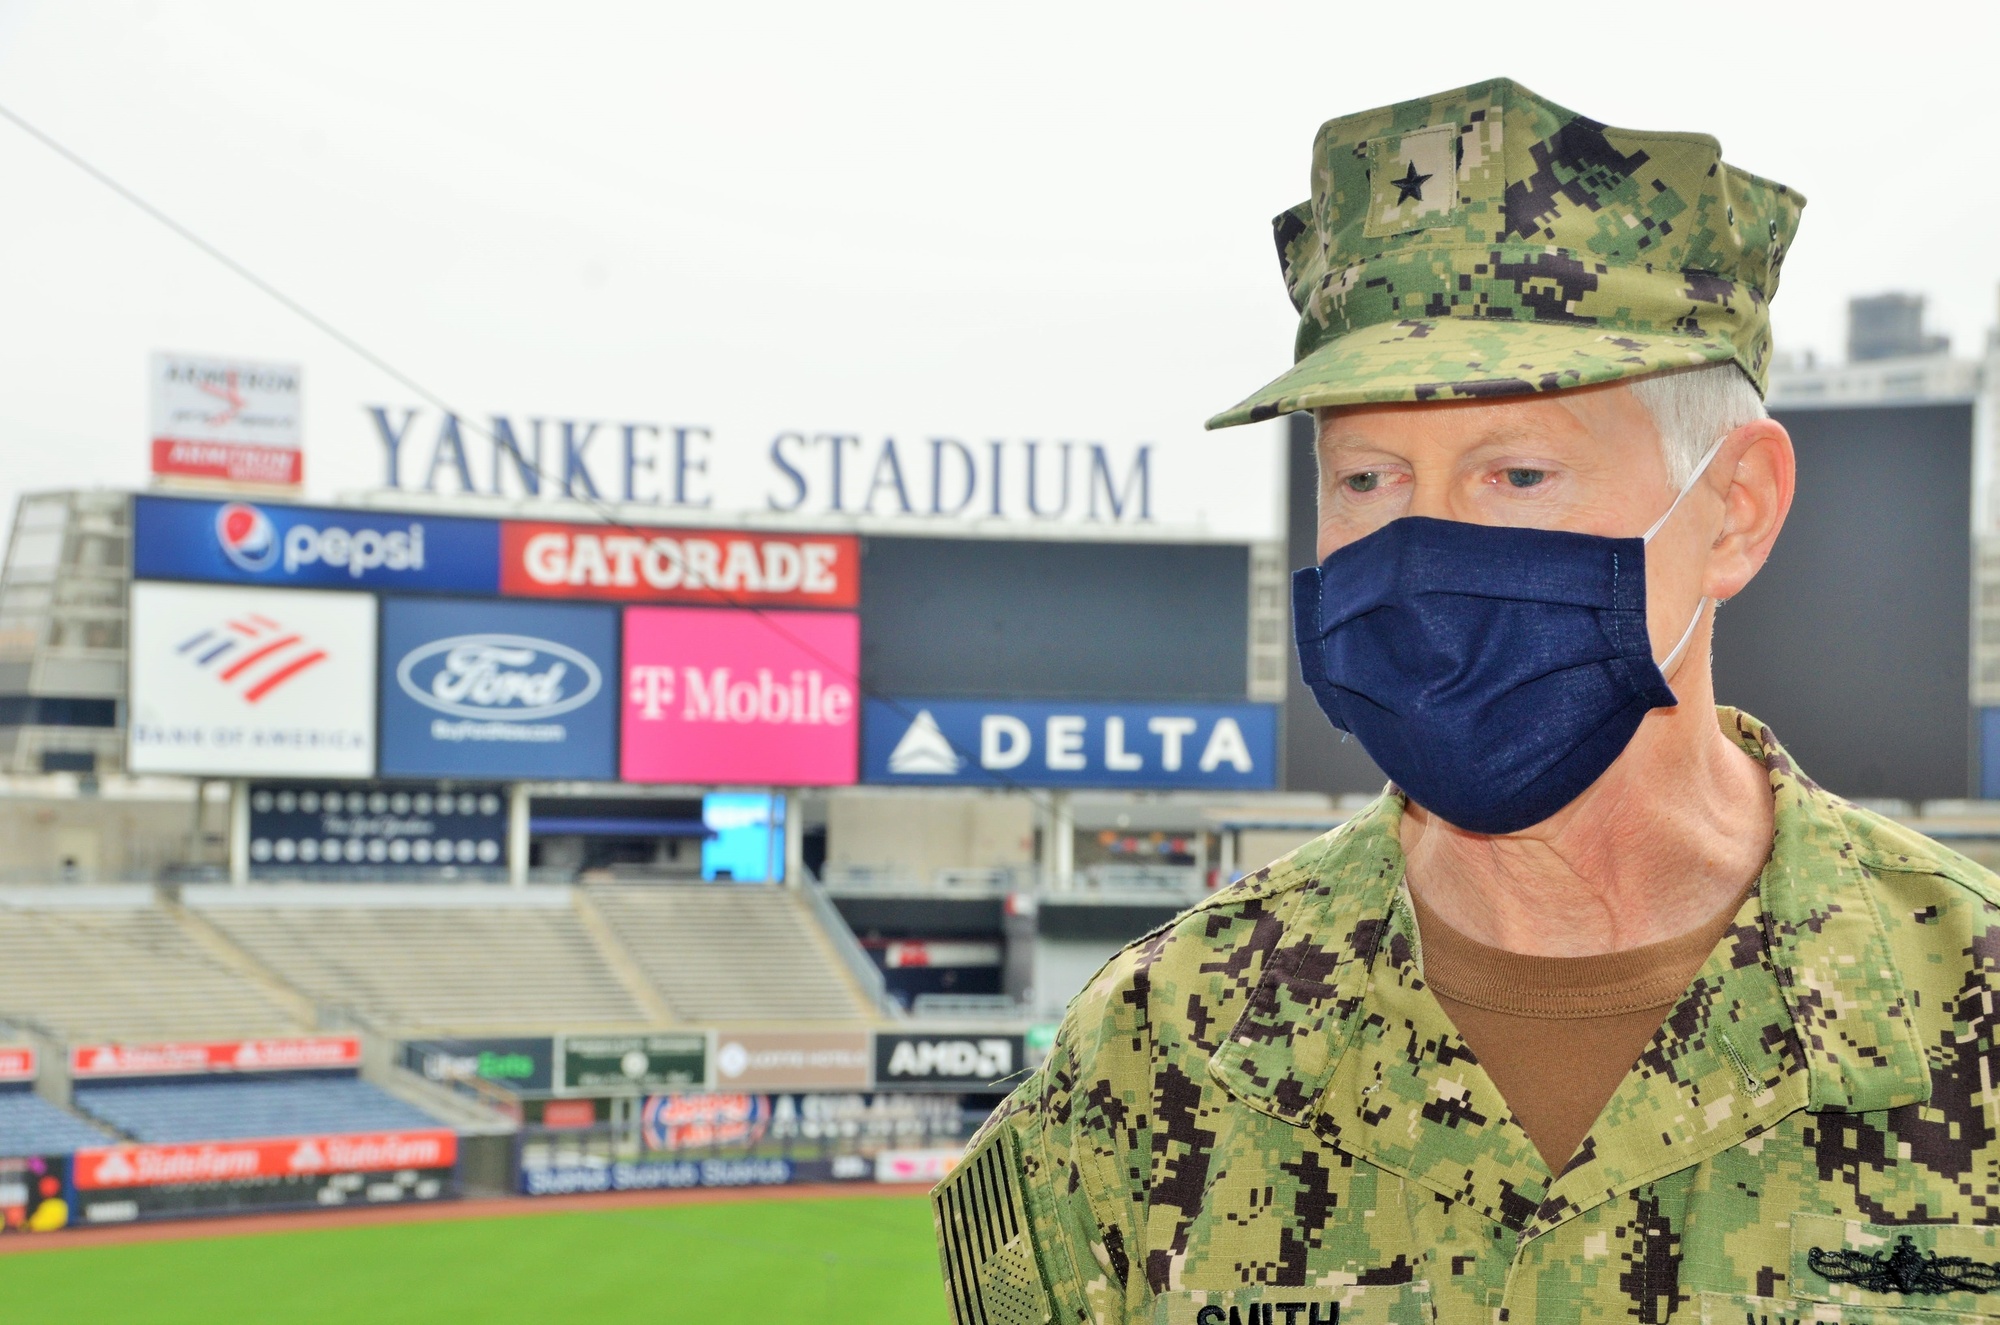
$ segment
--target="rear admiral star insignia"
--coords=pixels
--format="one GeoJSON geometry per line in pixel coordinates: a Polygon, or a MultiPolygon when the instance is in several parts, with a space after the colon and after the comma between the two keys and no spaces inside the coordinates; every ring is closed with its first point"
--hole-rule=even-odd
{"type": "Polygon", "coordinates": [[[1420,174],[1416,171],[1414,161],[1408,163],[1406,173],[1401,177],[1390,181],[1399,191],[1398,204],[1412,200],[1421,202],[1423,198],[1423,185],[1433,176],[1429,174],[1420,174]]]}

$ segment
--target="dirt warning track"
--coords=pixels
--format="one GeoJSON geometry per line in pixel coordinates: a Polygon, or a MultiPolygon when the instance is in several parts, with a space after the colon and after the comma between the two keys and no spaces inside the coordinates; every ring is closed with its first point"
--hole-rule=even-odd
{"type": "Polygon", "coordinates": [[[132,1243],[262,1235],[358,1226],[612,1210],[640,1207],[840,1198],[916,1197],[924,1193],[923,1186],[849,1183],[584,1194],[569,1196],[480,1198],[310,1211],[221,1216],[63,1230],[59,1232],[0,1237],[0,1256],[132,1243]]]}

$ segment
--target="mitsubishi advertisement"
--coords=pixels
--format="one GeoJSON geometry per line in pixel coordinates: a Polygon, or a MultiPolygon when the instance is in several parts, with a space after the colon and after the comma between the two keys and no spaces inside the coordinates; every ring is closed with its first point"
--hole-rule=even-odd
{"type": "Polygon", "coordinates": [[[463,518],[293,506],[287,504],[207,501],[141,495],[134,500],[134,573],[137,578],[245,583],[284,586],[495,594],[499,577],[499,534],[496,522],[463,518]]]}
{"type": "Polygon", "coordinates": [[[131,589],[129,767],[133,772],[223,776],[276,774],[366,777],[374,772],[376,712],[376,599],[365,593],[299,593],[260,588],[139,583],[131,589]]]}
{"type": "Polygon", "coordinates": [[[606,780],[617,777],[614,754],[617,723],[617,609],[590,605],[389,598],[383,602],[380,689],[382,697],[381,771],[386,776],[449,776],[606,780]]]}

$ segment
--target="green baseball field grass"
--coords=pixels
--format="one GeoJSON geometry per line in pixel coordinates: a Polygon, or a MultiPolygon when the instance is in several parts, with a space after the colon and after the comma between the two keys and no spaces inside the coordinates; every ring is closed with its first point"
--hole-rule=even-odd
{"type": "Polygon", "coordinates": [[[854,1323],[869,1325],[939,1325],[946,1317],[926,1203],[910,1198],[786,1200],[608,1209],[67,1248],[0,1256],[0,1320],[116,1321],[124,1325],[217,1325],[222,1322],[294,1325],[461,1321],[492,1325],[657,1321],[854,1323]]]}

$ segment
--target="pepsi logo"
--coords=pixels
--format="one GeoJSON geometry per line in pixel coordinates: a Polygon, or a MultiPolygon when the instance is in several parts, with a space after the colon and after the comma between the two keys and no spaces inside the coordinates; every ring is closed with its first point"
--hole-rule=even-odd
{"type": "Polygon", "coordinates": [[[218,510],[215,525],[218,542],[225,556],[240,569],[253,572],[263,571],[275,564],[279,550],[279,542],[272,522],[259,508],[245,503],[227,503],[218,510]]]}
{"type": "Polygon", "coordinates": [[[560,643],[527,636],[500,634],[473,634],[434,640],[411,651],[400,660],[396,673],[399,686],[409,697],[435,710],[460,718],[535,720],[557,716],[586,704],[602,690],[603,676],[595,662],[582,652],[560,643]]]}

